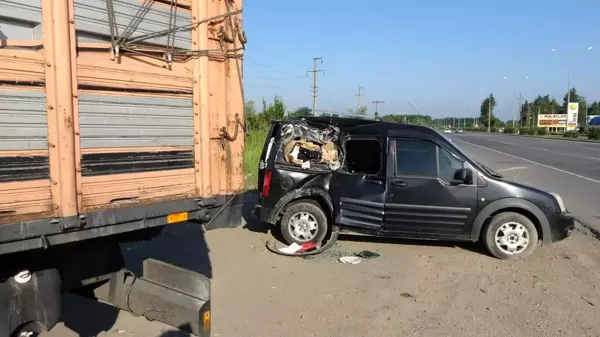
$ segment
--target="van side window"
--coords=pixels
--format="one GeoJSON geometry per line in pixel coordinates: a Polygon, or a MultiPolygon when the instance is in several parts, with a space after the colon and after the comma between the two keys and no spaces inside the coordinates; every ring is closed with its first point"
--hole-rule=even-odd
{"type": "Polygon", "coordinates": [[[454,176],[457,170],[464,168],[464,162],[459,160],[455,157],[449,152],[445,150],[440,148],[438,152],[439,154],[439,178],[447,182],[454,180],[454,176]]]}
{"type": "Polygon", "coordinates": [[[352,139],[345,142],[345,149],[346,153],[345,156],[346,168],[349,173],[364,174],[379,174],[381,167],[381,143],[375,139],[352,139]]]}
{"type": "Polygon", "coordinates": [[[396,158],[395,176],[412,176],[436,178],[438,176],[437,167],[437,145],[431,142],[425,140],[411,139],[406,139],[402,140],[396,140],[396,158]]]}

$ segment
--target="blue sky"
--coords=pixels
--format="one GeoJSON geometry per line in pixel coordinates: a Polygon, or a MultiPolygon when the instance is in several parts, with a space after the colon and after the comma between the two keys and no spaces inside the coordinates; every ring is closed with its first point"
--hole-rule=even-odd
{"type": "Polygon", "coordinates": [[[540,94],[551,94],[561,101],[568,85],[568,60],[572,59],[572,85],[589,100],[600,100],[600,28],[597,23],[600,13],[599,0],[429,0],[416,1],[312,0],[245,0],[244,5],[244,26],[248,39],[244,67],[246,99],[259,103],[264,96],[268,101],[275,95],[281,96],[290,110],[303,106],[312,106],[312,76],[306,76],[306,70],[312,69],[312,57],[323,57],[323,63],[318,66],[326,72],[318,78],[319,91],[318,108],[343,112],[357,105],[358,86],[365,87],[363,100],[372,114],[374,110],[373,100],[382,100],[387,102],[380,106],[380,114],[397,113],[414,113],[408,102],[422,113],[434,116],[478,116],[481,99],[492,91],[497,98],[497,115],[504,120],[512,118],[515,105],[514,90],[528,99],[540,94]]]}

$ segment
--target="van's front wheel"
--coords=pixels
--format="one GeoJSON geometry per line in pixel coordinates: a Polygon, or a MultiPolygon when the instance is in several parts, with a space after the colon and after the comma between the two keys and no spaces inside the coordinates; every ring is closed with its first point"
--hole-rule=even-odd
{"type": "Polygon", "coordinates": [[[486,227],[483,235],[484,243],[491,254],[500,259],[509,260],[516,260],[523,259],[532,254],[536,247],[538,239],[537,229],[530,219],[521,214],[512,212],[503,212],[494,216],[486,227]]]}
{"type": "Polygon", "coordinates": [[[281,234],[288,245],[294,243],[301,244],[309,242],[319,243],[323,241],[327,233],[327,216],[318,204],[319,203],[304,200],[293,203],[287,207],[280,221],[281,234]]]}

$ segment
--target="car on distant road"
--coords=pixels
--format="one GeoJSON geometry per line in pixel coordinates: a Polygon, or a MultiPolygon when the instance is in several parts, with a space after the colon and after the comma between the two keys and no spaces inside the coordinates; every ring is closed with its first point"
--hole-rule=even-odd
{"type": "Polygon", "coordinates": [[[335,227],[344,233],[395,238],[465,241],[482,241],[490,253],[497,258],[513,260],[525,258],[533,252],[539,241],[546,244],[562,240],[571,235],[575,225],[574,217],[568,212],[562,198],[557,194],[507,180],[501,175],[467,155],[442,134],[431,128],[422,126],[345,118],[307,118],[303,120],[272,121],[259,162],[258,184],[260,190],[259,201],[253,212],[261,220],[275,226],[288,244],[303,244],[311,242],[320,245],[335,227]],[[337,164],[333,165],[323,162],[333,158],[337,164]]]}
{"type": "Polygon", "coordinates": [[[463,133],[463,129],[457,129],[456,132],[459,133],[463,133]]]}
{"type": "Polygon", "coordinates": [[[444,128],[444,133],[452,133],[451,129],[447,128],[445,130],[444,128]]]}

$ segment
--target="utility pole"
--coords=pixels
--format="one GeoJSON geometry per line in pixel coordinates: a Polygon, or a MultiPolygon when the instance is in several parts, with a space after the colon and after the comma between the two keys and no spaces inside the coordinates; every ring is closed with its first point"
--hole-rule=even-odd
{"type": "MultiPolygon", "coordinates": [[[[569,72],[568,85],[567,100],[565,109],[565,113],[568,113],[568,107],[570,103],[571,85],[571,76],[572,72],[571,67],[571,59],[569,59],[569,65],[568,63],[569,72]]],[[[566,131],[566,126],[565,129],[566,131]]]]}
{"type": "Polygon", "coordinates": [[[487,132],[490,133],[491,131],[491,121],[492,103],[492,96],[491,92],[489,97],[488,104],[488,127],[487,132]]]}
{"type": "Polygon", "coordinates": [[[515,108],[514,111],[512,125],[513,129],[515,129],[516,125],[517,111],[517,103],[516,88],[514,91],[515,104],[515,108]]]}
{"type": "Polygon", "coordinates": [[[357,106],[356,113],[358,114],[361,104],[362,89],[363,91],[364,89],[364,87],[358,87],[358,94],[356,95],[358,98],[357,102],[357,106]]]}
{"type": "Polygon", "coordinates": [[[313,84],[312,88],[313,96],[313,104],[312,113],[313,117],[316,113],[317,103],[317,88],[318,90],[317,83],[317,73],[320,72],[324,72],[323,70],[319,70],[317,67],[317,61],[320,60],[322,64],[322,57],[314,57],[313,60],[313,70],[306,71],[306,73],[312,72],[313,74],[313,84]]]}
{"type": "Polygon", "coordinates": [[[375,114],[378,114],[378,108],[379,104],[381,104],[385,103],[384,101],[376,100],[375,101],[371,102],[375,104],[375,114]]]}
{"type": "MultiPolygon", "coordinates": [[[[515,110],[515,117],[517,113],[517,110],[519,110],[519,113],[522,106],[522,101],[524,97],[523,97],[521,93],[520,92],[518,97],[516,97],[516,104],[518,108],[516,109],[515,110]]],[[[519,127],[523,126],[522,125],[522,117],[520,113],[519,114],[519,127]]],[[[513,121],[513,129],[515,129],[515,121],[513,121]]]]}

